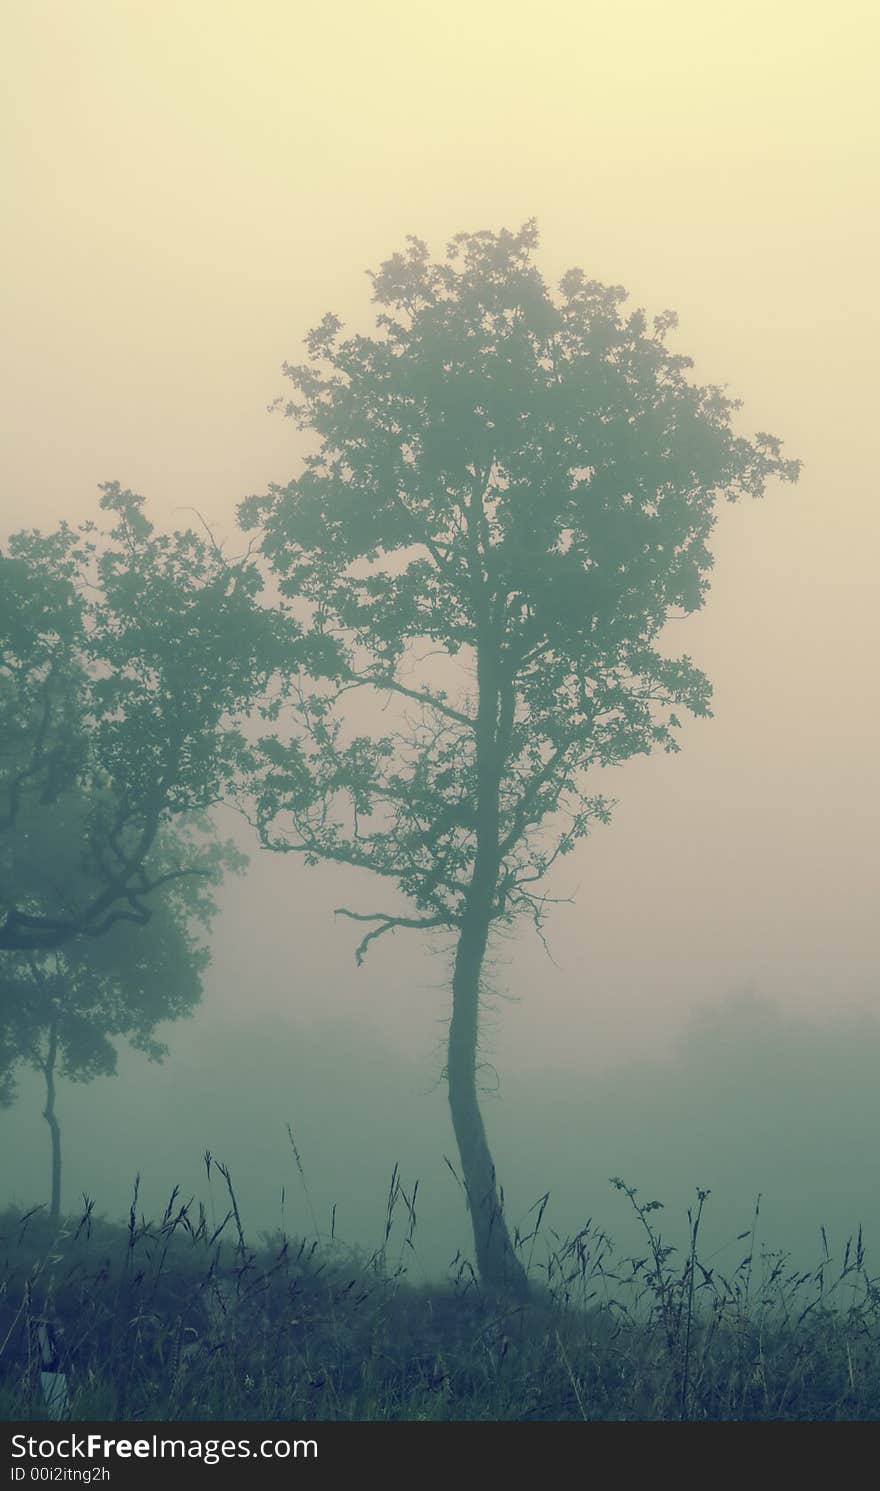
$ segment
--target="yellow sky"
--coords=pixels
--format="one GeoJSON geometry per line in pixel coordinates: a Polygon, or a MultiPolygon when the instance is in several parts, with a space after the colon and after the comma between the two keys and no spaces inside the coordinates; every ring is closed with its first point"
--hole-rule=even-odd
{"type": "MultiPolygon", "coordinates": [[[[298,358],[302,333],[331,307],[362,323],[370,311],[364,272],[417,232],[438,251],[455,231],[539,220],[548,277],[577,262],[598,278],[626,284],[637,303],[680,311],[679,347],[697,357],[699,373],[745,397],[744,424],[777,432],[806,465],[800,486],[723,517],[710,607],[680,638],[716,682],[716,720],[689,729],[682,757],[631,765],[614,784],[622,802],[613,826],[584,846],[567,890],[581,884],[577,912],[560,910],[554,947],[561,973],[524,951],[517,968],[524,1002],[505,1014],[514,1047],[534,1041],[533,985],[547,1001],[541,1027],[620,1033],[624,1010],[677,1010],[748,977],[786,998],[874,1000],[878,817],[877,560],[878,138],[875,72],[880,26],[874,1],[596,4],[385,0],[319,4],[272,0],[30,0],[6,15],[2,70],[4,218],[3,529],[93,514],[96,483],[115,478],[146,493],[163,522],[191,503],[228,531],[237,500],[296,469],[296,432],[264,408],[281,389],[280,361],[298,358]]],[[[384,988],[397,945],[357,989],[384,988]]],[[[259,921],[267,894],[260,869],[260,893],[240,905],[259,921]]]]}

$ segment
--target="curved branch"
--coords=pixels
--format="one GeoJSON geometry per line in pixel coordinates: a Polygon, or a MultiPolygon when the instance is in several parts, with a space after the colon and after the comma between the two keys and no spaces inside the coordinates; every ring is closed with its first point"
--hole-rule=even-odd
{"type": "Polygon", "coordinates": [[[341,915],[359,922],[374,922],[378,923],[361,941],[355,951],[355,958],[359,967],[363,964],[368,945],[385,933],[399,927],[419,929],[453,925],[450,919],[439,915],[432,918],[412,918],[381,913],[366,914],[356,912],[341,907],[334,910],[334,915],[341,915]]]}

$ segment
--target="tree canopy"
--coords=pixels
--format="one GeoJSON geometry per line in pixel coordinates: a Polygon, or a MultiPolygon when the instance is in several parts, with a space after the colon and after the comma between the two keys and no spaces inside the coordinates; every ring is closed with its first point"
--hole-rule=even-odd
{"type": "Polygon", "coordinates": [[[344,336],[339,319],[328,315],[308,339],[309,363],[285,368],[298,394],[285,409],[320,442],[295,480],[243,505],[245,523],[263,523],[263,548],[317,641],[330,687],[298,692],[296,728],[288,742],[266,739],[261,821],[265,837],[304,854],[362,865],[396,880],[420,911],[455,927],[467,902],[476,838],[481,734],[495,757],[498,780],[498,918],[535,908],[530,888],[547,867],[545,840],[535,832],[550,814],[566,813],[554,849],[565,853],[604,805],[582,789],[589,770],[659,746],[673,750],[680,712],[709,713],[710,683],[688,657],[668,658],[659,644],[668,617],[696,611],[704,602],[712,560],[708,545],[719,497],[760,496],[769,477],[795,479],[798,463],[782,459],[779,441],[765,433],[749,440],[732,429],[737,403],[717,387],[697,387],[686,378],[691,361],[666,345],[676,317],[622,311],[626,293],[570,271],[553,297],[532,261],[537,232],[531,223],[518,233],[460,235],[439,265],[417,239],[373,276],[378,336],[344,336]],[[355,690],[368,688],[412,705],[405,733],[345,733],[355,690]],[[436,652],[458,660],[457,671],[437,664],[436,652]]]}
{"type": "Polygon", "coordinates": [[[0,551],[0,950],[41,952],[66,946],[77,936],[103,936],[119,922],[147,923],[157,894],[173,879],[202,873],[194,839],[178,835],[179,863],[155,854],[164,828],[184,814],[207,808],[227,795],[240,767],[243,721],[282,658],[285,646],[280,615],[259,604],[261,578],[247,556],[230,562],[210,537],[193,530],[159,534],[145,516],[143,499],[113,483],[102,488],[101,506],[112,518],[110,530],[63,524],[53,533],[20,532],[0,551]]]}

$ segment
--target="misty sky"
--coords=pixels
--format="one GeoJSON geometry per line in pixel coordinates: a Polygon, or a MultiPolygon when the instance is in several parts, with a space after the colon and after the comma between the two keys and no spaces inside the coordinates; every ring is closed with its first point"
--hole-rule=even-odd
{"type": "MultiPolygon", "coordinates": [[[[562,1063],[583,1070],[662,1044],[691,1008],[749,984],[792,1007],[876,1010],[878,789],[877,445],[878,246],[877,7],[868,0],[710,6],[698,0],[521,4],[513,0],[380,0],[312,5],[244,0],[32,0],[9,11],[4,24],[3,530],[97,516],[97,483],[115,479],[146,494],[156,521],[183,524],[193,506],[233,545],[238,500],[296,473],[300,436],[266,405],[284,389],[280,362],[299,359],[303,334],[331,307],[359,328],[371,325],[366,274],[415,232],[439,254],[453,232],[540,222],[544,274],[553,281],[571,264],[629,289],[634,304],[680,312],[674,347],[697,358],[697,375],[743,397],[742,429],[774,432],[805,465],[800,484],[721,514],[713,586],[705,614],[671,626],[668,645],[691,654],[715,683],[715,718],[686,727],[680,756],[633,761],[600,785],[620,799],[614,818],[565,862],[552,890],[576,898],[550,917],[551,963],[527,929],[497,949],[494,982],[516,998],[496,1005],[486,1049],[505,1070],[562,1063]]],[[[264,858],[225,892],[208,999],[227,1012],[339,1013],[428,1056],[443,1036],[445,962],[403,935],[386,938],[358,972],[351,927],[331,917],[339,903],[371,909],[375,890],[365,879],[264,858]]]]}

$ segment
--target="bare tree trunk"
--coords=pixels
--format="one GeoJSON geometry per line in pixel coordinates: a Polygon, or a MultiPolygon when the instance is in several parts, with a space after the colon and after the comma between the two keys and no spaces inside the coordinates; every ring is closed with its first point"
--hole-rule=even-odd
{"type": "Polygon", "coordinates": [[[471,1219],[479,1275],[483,1286],[522,1298],[528,1295],[529,1287],[525,1269],[516,1255],[503,1214],[495,1170],[477,1097],[476,1072],[480,978],[488,937],[489,919],[467,912],[457,948],[453,981],[453,1011],[450,1025],[447,1070],[450,1107],[471,1219]]]}
{"type": "Polygon", "coordinates": [[[459,1151],[473,1230],[479,1275],[484,1286],[522,1298],[529,1294],[527,1274],[515,1251],[504,1218],[494,1166],[477,1097],[476,1062],[478,1044],[480,983],[494,911],[500,863],[499,834],[500,785],[507,739],[512,721],[513,695],[503,700],[499,683],[497,652],[489,643],[478,651],[478,675],[476,849],[473,874],[466,901],[453,971],[453,1011],[450,1025],[447,1069],[451,1115],[459,1151]]]}
{"type": "Polygon", "coordinates": [[[52,1162],[51,1181],[50,1220],[54,1226],[60,1221],[61,1182],[61,1138],[60,1127],[55,1112],[55,1083],[54,1078],[57,1053],[57,1025],[54,1021],[50,1028],[48,1052],[42,1067],[46,1088],[46,1101],[43,1114],[50,1129],[52,1162]]]}

